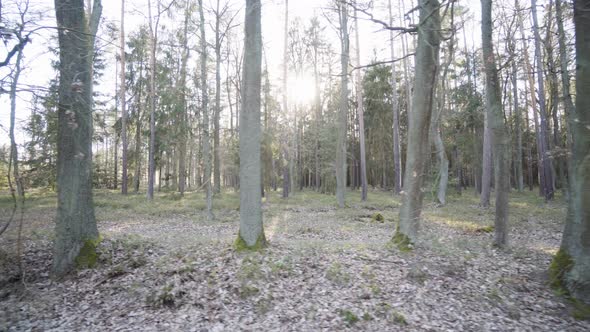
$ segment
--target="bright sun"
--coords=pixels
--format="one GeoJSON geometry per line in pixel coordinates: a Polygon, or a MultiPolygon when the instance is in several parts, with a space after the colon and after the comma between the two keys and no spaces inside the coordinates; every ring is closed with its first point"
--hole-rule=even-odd
{"type": "Polygon", "coordinates": [[[301,75],[297,76],[293,76],[289,77],[288,87],[289,95],[289,99],[291,103],[294,103],[299,105],[310,104],[312,103],[315,97],[315,91],[314,82],[313,78],[307,75],[301,75]]]}

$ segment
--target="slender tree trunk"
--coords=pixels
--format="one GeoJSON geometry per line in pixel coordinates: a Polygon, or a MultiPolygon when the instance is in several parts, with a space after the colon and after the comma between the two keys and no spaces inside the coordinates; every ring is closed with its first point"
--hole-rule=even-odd
{"type": "Polygon", "coordinates": [[[210,130],[209,119],[207,79],[207,43],[205,31],[205,20],[204,15],[203,0],[199,0],[200,32],[201,42],[200,40],[201,56],[200,62],[201,70],[201,82],[202,104],[202,110],[203,116],[202,123],[203,143],[202,141],[203,151],[204,177],[206,196],[206,202],[207,218],[212,221],[214,217],[212,210],[212,195],[211,172],[210,130]]]}
{"type": "Polygon", "coordinates": [[[491,131],[489,121],[489,112],[484,113],[484,131],[483,146],[482,169],[481,186],[482,188],[480,198],[480,206],[487,208],[490,204],[491,187],[492,173],[492,152],[491,131]]]}
{"type": "Polygon", "coordinates": [[[496,66],[492,40],[492,0],[481,0],[482,8],[482,49],[484,61],[485,78],[486,86],[486,112],[490,129],[494,150],[495,191],[496,195],[495,202],[495,230],[494,245],[504,249],[508,244],[508,197],[510,189],[510,160],[509,153],[510,139],[505,122],[502,108],[501,93],[496,66]]]}
{"type": "Polygon", "coordinates": [[[348,103],[348,75],[349,53],[348,20],[347,5],[344,1],[338,3],[340,20],[341,62],[341,79],[339,109],[337,118],[338,128],[338,132],[336,158],[336,180],[337,184],[336,191],[336,196],[339,207],[343,208],[345,205],[346,178],[347,169],[346,165],[347,153],[346,139],[347,127],[348,103]]]}
{"type": "MultiPolygon", "coordinates": [[[[394,174],[394,194],[400,194],[402,177],[401,166],[400,136],[399,115],[399,110],[397,90],[397,76],[395,63],[391,64],[392,79],[391,83],[392,87],[392,102],[393,124],[393,152],[394,174]]],[[[393,30],[390,30],[389,39],[390,37],[390,56],[393,61],[395,58],[394,37],[393,30]]],[[[391,0],[388,1],[389,21],[391,26],[394,25],[392,11],[391,0]]]]}
{"type": "Polygon", "coordinates": [[[186,187],[186,156],[188,137],[188,119],[186,77],[187,77],[187,64],[190,50],[188,46],[188,27],[191,16],[190,1],[186,2],[184,27],[182,39],[183,47],[183,52],[181,61],[180,76],[180,108],[180,121],[179,125],[180,135],[179,149],[178,166],[178,189],[181,196],[184,195],[186,187]]]}
{"type": "MultiPolygon", "coordinates": [[[[114,168],[113,178],[114,182],[113,189],[118,190],[118,158],[119,160],[118,154],[118,150],[119,136],[115,129],[114,154],[113,160],[114,168]]],[[[115,66],[115,95],[116,95],[119,90],[118,85],[118,81],[119,77],[118,72],[118,68],[119,67],[115,66]]],[[[115,123],[118,122],[118,116],[119,100],[118,96],[115,96],[115,119],[115,123]]]]}
{"type": "Polygon", "coordinates": [[[152,21],[153,19],[151,11],[151,0],[148,0],[148,13],[149,19],[150,41],[150,83],[149,96],[150,118],[150,137],[149,144],[148,167],[148,181],[147,196],[148,200],[152,201],[154,196],[155,164],[155,137],[156,133],[155,122],[155,109],[156,107],[155,92],[156,58],[157,40],[157,23],[155,27],[152,21]]]}
{"type": "Polygon", "coordinates": [[[590,32],[590,2],[583,0],[574,0],[574,15],[576,55],[576,106],[571,115],[570,129],[573,137],[573,143],[571,167],[570,196],[564,232],[560,249],[551,266],[551,277],[553,285],[567,289],[572,297],[590,306],[590,189],[590,135],[590,40],[588,36],[590,32]]]}
{"type": "Polygon", "coordinates": [[[221,41],[220,21],[221,19],[219,9],[220,0],[217,0],[217,6],[215,28],[215,57],[216,61],[215,63],[216,67],[215,86],[216,84],[215,93],[214,126],[213,145],[214,159],[213,157],[214,193],[220,193],[221,187],[221,165],[220,134],[220,124],[221,102],[221,41]]]}
{"type": "MultiPolygon", "coordinates": [[[[565,113],[569,124],[572,120],[572,116],[575,112],[575,108],[573,103],[571,94],[570,77],[568,66],[568,53],[566,43],[565,31],[563,24],[563,17],[561,0],[555,0],[556,10],[556,18],[558,30],[558,35],[559,51],[561,75],[562,90],[565,113]]],[[[569,150],[572,146],[571,133],[568,133],[567,137],[569,150]]],[[[568,174],[569,172],[569,164],[568,166],[568,174]]],[[[567,159],[569,163],[569,158],[567,158],[567,159]]]]}
{"type": "Polygon", "coordinates": [[[135,144],[135,170],[133,178],[134,180],[134,192],[138,194],[139,190],[141,173],[141,161],[142,157],[141,150],[141,122],[142,124],[141,111],[142,107],[141,103],[141,99],[143,87],[142,80],[143,82],[143,58],[140,64],[139,76],[138,81],[138,90],[136,98],[136,121],[135,144]]]}
{"type": "MultiPolygon", "coordinates": [[[[19,164],[17,143],[15,139],[16,117],[16,104],[18,83],[22,69],[21,70],[21,65],[23,57],[23,45],[17,52],[14,70],[10,88],[10,126],[9,130],[10,144],[10,158],[12,166],[12,175],[16,185],[16,195],[17,199],[16,202],[19,206],[24,196],[24,186],[19,171],[19,164]]],[[[18,37],[21,38],[22,30],[18,37]]],[[[21,30],[24,28],[22,25],[21,30]]],[[[23,42],[20,39],[19,42],[23,42]]]]}
{"type": "MultiPolygon", "coordinates": [[[[361,201],[367,201],[367,183],[366,168],[365,145],[365,137],[364,114],[362,83],[362,77],[360,69],[357,73],[356,84],[357,109],[359,126],[360,162],[361,197],[361,201]]],[[[361,61],[360,56],[360,50],[359,31],[357,14],[355,8],[355,26],[356,50],[357,64],[360,66],[361,61]]]]}
{"type": "Polygon", "coordinates": [[[122,170],[121,193],[126,196],[128,192],[128,155],[127,150],[128,150],[127,127],[128,114],[126,104],[126,77],[125,44],[124,15],[125,17],[125,0],[121,0],[120,43],[120,97],[120,102],[122,113],[121,126],[122,148],[122,170]]]}
{"type": "MultiPolygon", "coordinates": [[[[445,149],[442,137],[440,126],[442,115],[445,107],[446,101],[447,86],[446,81],[449,67],[453,58],[454,48],[454,33],[452,33],[449,39],[448,52],[445,57],[445,62],[443,65],[443,73],[440,80],[440,92],[438,97],[436,110],[434,110],[431,125],[431,132],[433,136],[433,140],[439,168],[439,178],[437,192],[437,199],[439,204],[444,205],[446,204],[446,194],[448,185],[449,169],[449,161],[445,149]]],[[[454,32],[453,20],[452,21],[453,14],[451,14],[451,28],[454,32]]]]}
{"type": "Polygon", "coordinates": [[[438,0],[419,0],[420,22],[422,22],[418,27],[418,42],[416,51],[415,80],[415,86],[411,112],[409,112],[408,142],[404,178],[404,192],[402,196],[402,205],[400,211],[400,221],[393,240],[400,248],[404,248],[417,240],[418,231],[423,199],[423,183],[425,175],[425,165],[429,149],[429,131],[435,94],[440,42],[439,32],[441,28],[438,0]]]}
{"type": "MultiPolygon", "coordinates": [[[[536,99],[534,94],[535,92],[535,85],[532,71],[532,66],[530,62],[526,37],[524,30],[523,20],[520,7],[518,0],[515,0],[515,7],[518,13],[517,23],[522,41],[522,52],[524,59],[524,64],[527,75],[528,88],[530,92],[530,105],[533,111],[534,117],[536,119],[537,113],[536,99]]],[[[529,182],[529,189],[532,190],[534,183],[532,163],[533,163],[532,152],[532,148],[530,143],[527,143],[527,151],[529,182]]],[[[540,175],[540,182],[544,182],[544,177],[541,170],[542,168],[541,158],[539,154],[539,160],[538,167],[540,175]]],[[[537,120],[535,121],[535,131],[536,135],[537,151],[541,150],[539,143],[538,135],[537,120]]],[[[525,113],[527,119],[526,124],[527,132],[529,127],[528,112],[525,113]]]]}
{"type": "MultiPolygon", "coordinates": [[[[515,128],[517,141],[516,144],[516,158],[515,162],[516,166],[517,188],[520,193],[524,190],[523,169],[523,163],[522,158],[523,154],[522,137],[522,112],[519,104],[518,87],[517,66],[514,60],[511,65],[512,71],[512,79],[513,101],[513,105],[515,112],[515,128]]],[[[515,47],[512,48],[515,50],[515,47]]]]}
{"type": "Polygon", "coordinates": [[[58,276],[64,275],[75,266],[92,266],[95,262],[95,251],[99,236],[95,218],[92,190],[92,135],[93,131],[92,118],[93,98],[92,92],[93,80],[92,73],[94,46],[94,40],[102,10],[101,0],[95,0],[90,18],[85,15],[83,0],[55,0],[55,7],[58,26],[63,27],[58,32],[60,55],[60,69],[58,113],[58,154],[57,177],[58,198],[56,224],[56,237],[54,242],[53,273],[58,276]]]}
{"type": "MultiPolygon", "coordinates": [[[[289,1],[285,0],[285,12],[284,31],[283,65],[283,71],[282,102],[283,112],[287,118],[289,117],[288,100],[288,63],[289,59],[288,56],[288,42],[289,6],[289,1]]],[[[286,164],[283,169],[283,192],[282,194],[283,198],[288,198],[291,185],[291,174],[289,166],[290,164],[290,156],[288,152],[288,139],[284,137],[281,142],[284,157],[284,161],[286,164]]]]}
{"type": "Polygon", "coordinates": [[[544,181],[543,182],[543,194],[546,200],[552,200],[554,193],[553,184],[552,163],[550,157],[550,152],[548,138],[547,108],[546,107],[545,91],[543,77],[543,57],[541,49],[542,39],[541,41],[538,24],[536,4],[536,0],[531,0],[533,23],[533,28],[535,36],[535,52],[537,71],[539,112],[540,125],[539,129],[540,151],[540,155],[543,166],[544,181]]]}
{"type": "Polygon", "coordinates": [[[238,240],[238,245],[250,248],[259,248],[266,245],[266,241],[264,233],[261,205],[261,172],[260,149],[260,103],[261,81],[261,57],[262,49],[261,26],[261,5],[260,0],[247,0],[246,5],[244,58],[243,74],[244,78],[242,108],[240,123],[240,146],[239,150],[240,158],[240,226],[238,240]]]}

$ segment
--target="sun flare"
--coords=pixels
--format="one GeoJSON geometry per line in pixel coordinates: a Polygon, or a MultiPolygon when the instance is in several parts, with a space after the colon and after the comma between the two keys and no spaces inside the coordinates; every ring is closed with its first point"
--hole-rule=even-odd
{"type": "Polygon", "coordinates": [[[314,81],[312,77],[307,75],[301,75],[297,76],[294,76],[289,80],[288,85],[288,90],[289,98],[290,102],[300,105],[312,103],[315,97],[315,92],[314,81]]]}

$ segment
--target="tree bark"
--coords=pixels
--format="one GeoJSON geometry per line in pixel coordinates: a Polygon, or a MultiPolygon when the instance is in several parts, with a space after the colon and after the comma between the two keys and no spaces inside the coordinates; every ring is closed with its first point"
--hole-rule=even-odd
{"type": "Polygon", "coordinates": [[[347,5],[344,1],[338,2],[340,24],[340,28],[341,56],[340,60],[341,64],[341,79],[339,109],[337,119],[337,123],[338,129],[336,159],[335,165],[336,179],[337,184],[336,189],[336,196],[339,207],[342,208],[345,206],[345,196],[347,177],[346,175],[347,171],[346,163],[347,155],[347,146],[346,141],[348,106],[348,75],[349,53],[348,20],[347,5]]]}
{"type": "Polygon", "coordinates": [[[494,162],[495,194],[495,230],[494,245],[504,249],[508,244],[508,197],[510,189],[510,160],[509,153],[510,139],[505,122],[502,107],[501,91],[496,66],[492,40],[492,0],[481,0],[482,8],[482,49],[484,62],[486,94],[486,110],[492,141],[494,148],[494,162]]]}
{"type": "Polygon", "coordinates": [[[93,79],[92,75],[94,38],[102,10],[101,0],[95,0],[89,22],[84,10],[83,0],[55,0],[56,18],[59,27],[58,36],[60,55],[60,70],[58,113],[58,154],[57,177],[58,198],[56,224],[56,233],[52,272],[59,277],[71,270],[75,265],[92,266],[95,262],[95,250],[99,236],[95,218],[92,190],[92,139],[93,127],[92,118],[93,98],[92,91],[93,79]]]}
{"type": "Polygon", "coordinates": [[[214,216],[212,210],[212,195],[211,172],[210,130],[209,119],[207,77],[207,45],[205,29],[205,23],[203,1],[199,0],[200,30],[200,40],[201,56],[200,60],[201,78],[202,110],[203,116],[202,125],[203,141],[202,145],[203,150],[204,180],[206,195],[206,211],[208,220],[213,220],[214,216]]]}
{"type": "MultiPolygon", "coordinates": [[[[151,201],[154,196],[155,166],[155,137],[156,133],[155,122],[155,110],[156,106],[155,93],[156,58],[157,40],[157,21],[154,27],[151,10],[151,0],[148,0],[148,13],[149,19],[150,41],[150,81],[149,96],[150,118],[150,138],[149,143],[148,166],[148,178],[147,199],[151,201]]],[[[162,183],[159,180],[159,185],[162,183]]]]}
{"type": "Polygon", "coordinates": [[[125,0],[121,0],[120,44],[120,97],[120,103],[122,112],[121,125],[122,149],[122,170],[121,193],[126,196],[128,192],[128,154],[127,152],[128,148],[127,127],[128,113],[126,105],[126,72],[125,49],[125,32],[124,27],[125,5],[125,0]]]}
{"type": "Polygon", "coordinates": [[[184,26],[182,39],[183,49],[180,72],[180,114],[180,121],[179,125],[180,135],[179,149],[178,166],[178,190],[181,196],[184,195],[186,187],[186,157],[188,137],[188,119],[186,78],[187,76],[187,66],[190,50],[188,46],[188,27],[191,16],[190,2],[186,1],[184,26]]]}
{"type": "Polygon", "coordinates": [[[484,113],[484,132],[483,145],[482,168],[481,187],[480,202],[480,206],[485,208],[489,207],[490,203],[491,188],[492,172],[492,146],[491,131],[489,121],[489,112],[484,113]]]}
{"type": "MultiPolygon", "coordinates": [[[[570,76],[568,66],[568,56],[565,33],[563,22],[563,17],[561,0],[556,0],[555,4],[556,8],[556,18],[558,30],[558,35],[559,51],[561,75],[562,91],[565,112],[568,124],[572,122],[572,116],[575,112],[575,107],[573,103],[571,93],[570,76]]],[[[567,137],[568,143],[568,149],[571,150],[572,146],[571,133],[568,133],[567,137]]],[[[569,172],[569,165],[568,166],[568,174],[569,172]]],[[[567,158],[568,162],[569,163],[569,158],[567,158]]]]}
{"type": "MultiPolygon", "coordinates": [[[[359,128],[360,160],[360,169],[361,191],[361,201],[367,201],[367,182],[366,167],[365,144],[364,108],[363,102],[362,79],[361,70],[358,70],[356,80],[357,108],[359,128]]],[[[357,14],[355,8],[355,27],[356,49],[357,64],[360,66],[361,61],[360,56],[360,50],[359,31],[357,14]]]]}
{"type": "Polygon", "coordinates": [[[243,74],[244,78],[242,108],[240,115],[240,137],[239,141],[240,167],[240,217],[239,242],[249,248],[261,247],[267,245],[264,233],[261,205],[261,178],[260,141],[261,137],[260,122],[261,63],[262,44],[261,31],[261,0],[247,0],[246,5],[244,59],[243,74]]]}
{"type": "Polygon", "coordinates": [[[220,142],[220,124],[221,102],[221,44],[222,40],[220,26],[221,15],[219,9],[220,0],[217,0],[215,30],[215,64],[216,68],[215,85],[215,100],[214,119],[213,123],[214,127],[213,144],[213,163],[214,193],[220,193],[221,189],[221,162],[220,155],[221,157],[220,142]]]}
{"type": "Polygon", "coordinates": [[[554,195],[552,165],[548,140],[548,131],[547,114],[543,76],[543,56],[541,50],[541,46],[542,42],[539,31],[538,24],[536,4],[536,0],[531,0],[533,23],[533,27],[535,38],[535,52],[537,71],[539,111],[540,126],[539,131],[540,149],[540,155],[543,166],[543,173],[544,177],[543,186],[543,194],[546,200],[551,200],[554,195]]]}
{"type": "Polygon", "coordinates": [[[418,231],[423,199],[423,190],[422,186],[424,181],[427,155],[430,150],[429,139],[429,132],[435,94],[440,42],[439,32],[441,28],[438,0],[420,0],[418,4],[420,15],[419,19],[421,23],[418,27],[418,42],[416,51],[415,78],[415,85],[411,112],[409,112],[408,141],[404,179],[404,192],[402,196],[402,205],[400,211],[400,222],[393,240],[400,248],[406,247],[417,240],[418,231]]]}
{"type": "MultiPolygon", "coordinates": [[[[393,152],[394,174],[394,194],[398,195],[401,191],[401,183],[402,179],[401,164],[400,133],[399,118],[399,110],[397,90],[397,76],[395,63],[391,63],[391,67],[392,79],[391,83],[392,87],[392,102],[393,124],[393,152]]],[[[390,30],[390,56],[393,61],[395,58],[394,38],[393,30],[390,30]]],[[[391,0],[388,1],[389,21],[391,26],[394,25],[392,11],[391,0]]],[[[404,62],[406,61],[404,57],[404,62]]]]}
{"type": "Polygon", "coordinates": [[[590,2],[585,0],[575,0],[574,5],[574,15],[576,55],[576,106],[571,115],[570,129],[573,137],[573,143],[571,167],[570,194],[564,232],[559,253],[554,258],[551,268],[552,283],[556,286],[562,285],[568,290],[571,296],[578,300],[590,306],[590,192],[587,188],[590,188],[590,38],[590,2]]]}

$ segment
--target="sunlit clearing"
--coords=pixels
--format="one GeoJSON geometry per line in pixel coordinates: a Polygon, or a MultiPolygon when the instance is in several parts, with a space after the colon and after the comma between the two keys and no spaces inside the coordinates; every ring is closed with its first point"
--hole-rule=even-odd
{"type": "Polygon", "coordinates": [[[289,98],[290,102],[300,105],[309,104],[314,101],[315,93],[314,81],[312,77],[305,75],[301,75],[291,78],[288,83],[289,98]]]}

